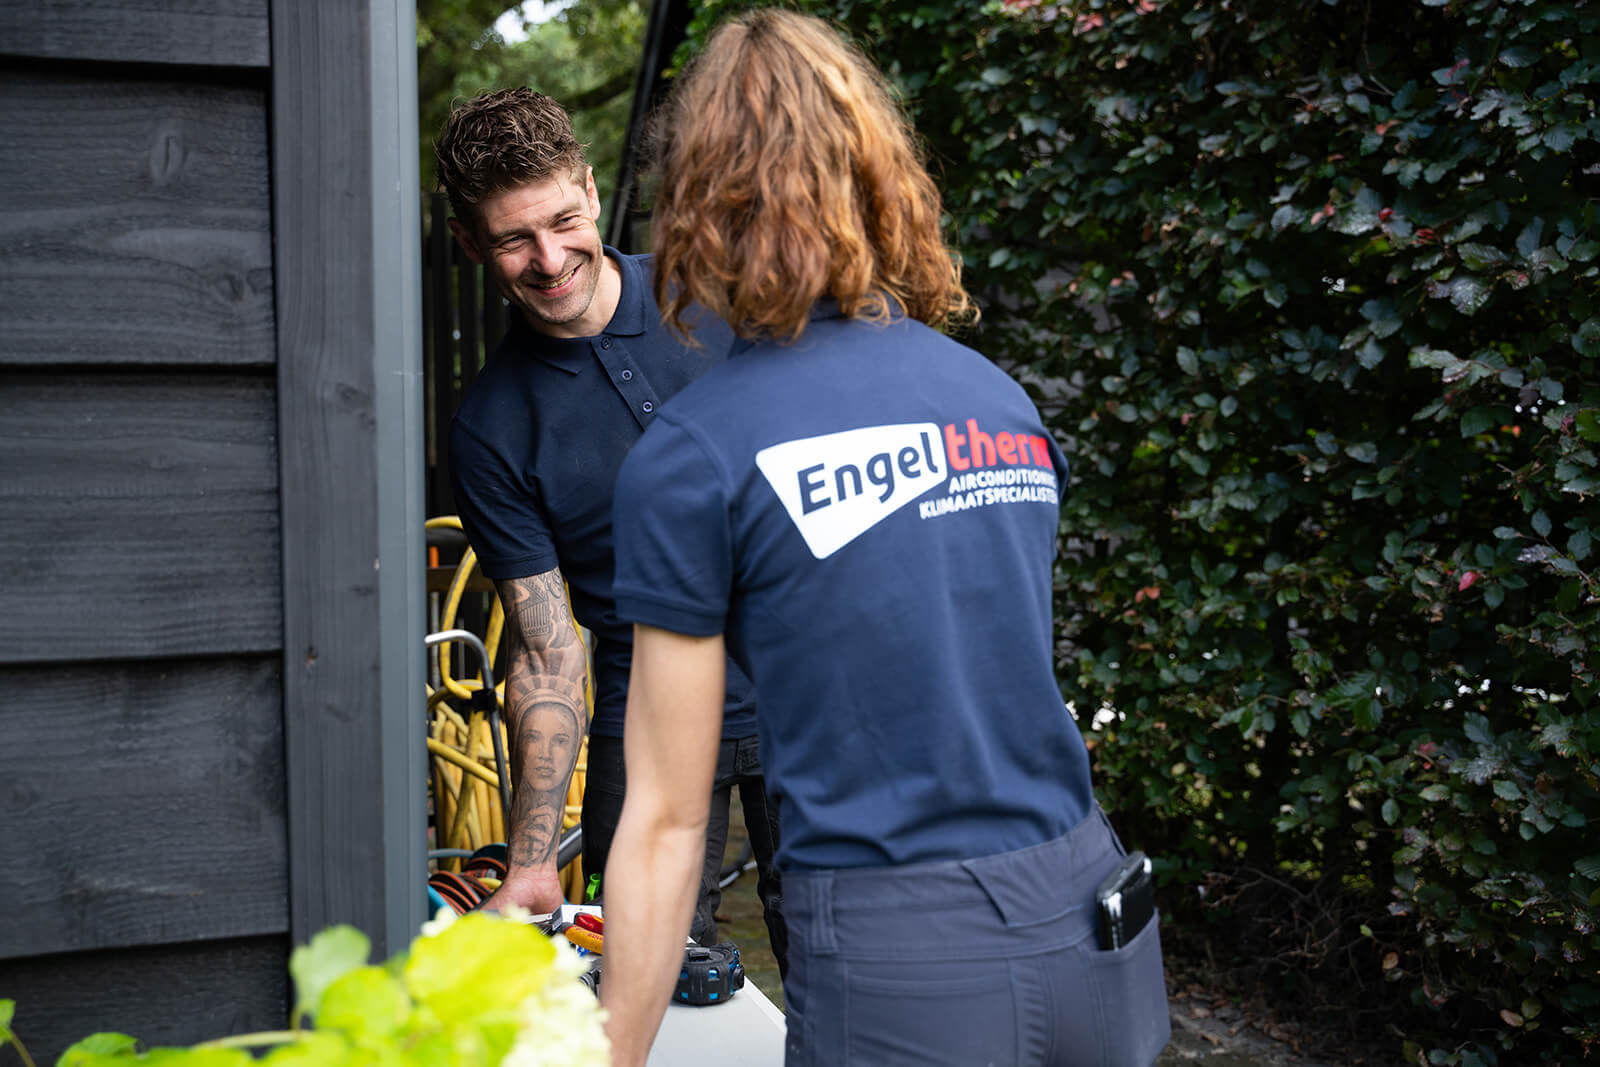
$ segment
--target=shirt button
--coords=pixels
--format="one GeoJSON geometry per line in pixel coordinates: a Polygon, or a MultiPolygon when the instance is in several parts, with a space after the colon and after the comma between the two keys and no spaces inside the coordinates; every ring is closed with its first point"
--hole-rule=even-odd
{"type": "Polygon", "coordinates": [[[620,376],[623,381],[630,381],[633,377],[631,370],[625,369],[621,371],[620,376]]]}
{"type": "Polygon", "coordinates": [[[612,340],[608,337],[603,337],[601,343],[602,349],[609,349],[612,345],[612,340]]]}
{"type": "Polygon", "coordinates": [[[654,407],[653,403],[649,401],[645,401],[641,406],[644,412],[649,413],[653,411],[654,407]]]}

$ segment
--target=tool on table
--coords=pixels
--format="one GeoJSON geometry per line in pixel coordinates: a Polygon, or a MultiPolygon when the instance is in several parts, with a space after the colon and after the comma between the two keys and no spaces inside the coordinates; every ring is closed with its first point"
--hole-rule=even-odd
{"type": "Polygon", "coordinates": [[[686,948],[683,966],[673,994],[673,1001],[677,1003],[700,1006],[722,1003],[730,999],[744,985],[745,975],[737,946],[731,942],[723,942],[711,947],[692,945],[686,948]]]}

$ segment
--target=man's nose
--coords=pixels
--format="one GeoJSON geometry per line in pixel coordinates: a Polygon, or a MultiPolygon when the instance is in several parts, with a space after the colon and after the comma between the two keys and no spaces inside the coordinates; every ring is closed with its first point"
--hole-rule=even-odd
{"type": "Polygon", "coordinates": [[[554,237],[542,236],[536,239],[530,265],[534,272],[550,278],[559,274],[564,266],[566,255],[565,250],[554,237]]]}

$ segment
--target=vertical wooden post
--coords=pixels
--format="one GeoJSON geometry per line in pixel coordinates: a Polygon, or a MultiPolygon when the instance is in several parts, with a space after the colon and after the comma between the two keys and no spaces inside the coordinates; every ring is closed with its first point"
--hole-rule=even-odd
{"type": "Polygon", "coordinates": [[[380,958],[406,947],[425,914],[424,587],[421,372],[415,38],[415,11],[411,0],[271,0],[273,194],[277,313],[285,654],[284,703],[289,832],[291,937],[299,944],[330,923],[351,923],[368,933],[380,958]]]}

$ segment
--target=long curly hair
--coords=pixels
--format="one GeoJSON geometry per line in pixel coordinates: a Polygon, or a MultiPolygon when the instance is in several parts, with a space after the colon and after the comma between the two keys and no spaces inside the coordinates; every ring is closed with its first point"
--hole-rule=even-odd
{"type": "Polygon", "coordinates": [[[818,300],[831,296],[847,316],[881,322],[903,314],[937,327],[977,313],[961,284],[959,263],[940,233],[941,203],[916,137],[884,77],[861,52],[821,19],[768,8],[743,15],[719,27],[675,87],[653,122],[652,141],[656,185],[652,224],[656,297],[668,326],[687,337],[684,312],[695,302],[718,314],[741,336],[793,341],[801,335],[818,300]]]}

